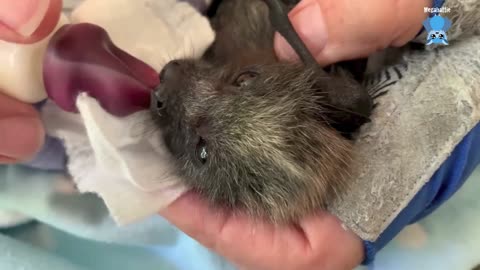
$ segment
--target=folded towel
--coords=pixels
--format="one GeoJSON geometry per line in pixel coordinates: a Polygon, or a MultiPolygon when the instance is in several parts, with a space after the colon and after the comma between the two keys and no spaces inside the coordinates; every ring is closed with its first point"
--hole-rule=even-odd
{"type": "Polygon", "coordinates": [[[431,177],[465,135],[480,121],[480,53],[480,36],[470,36],[459,42],[452,42],[448,47],[431,51],[420,51],[408,52],[403,58],[403,63],[384,70],[375,77],[379,86],[370,89],[372,94],[380,96],[377,100],[378,105],[372,118],[372,122],[364,126],[358,137],[354,147],[359,157],[359,162],[355,169],[346,196],[336,201],[329,210],[335,214],[350,228],[364,240],[374,241],[409,202],[412,198],[431,177]]]}
{"type": "Polygon", "coordinates": [[[84,94],[77,99],[77,106],[80,112],[79,114],[66,113],[51,102],[47,103],[41,112],[48,133],[63,140],[69,157],[68,169],[76,184],[79,191],[97,193],[102,197],[115,220],[120,224],[130,223],[149,216],[166,206],[187,190],[180,184],[172,169],[166,148],[155,144],[161,143],[160,137],[145,131],[141,127],[146,121],[145,112],[140,112],[125,118],[117,118],[109,114],[102,109],[96,100],[84,94]]]}

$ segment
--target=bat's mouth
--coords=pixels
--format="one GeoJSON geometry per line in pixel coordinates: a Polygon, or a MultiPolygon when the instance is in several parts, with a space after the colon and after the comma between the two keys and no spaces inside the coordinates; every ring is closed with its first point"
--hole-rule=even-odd
{"type": "Polygon", "coordinates": [[[150,109],[152,113],[158,116],[161,116],[165,108],[164,103],[159,96],[159,90],[155,90],[151,92],[151,98],[150,109]]]}

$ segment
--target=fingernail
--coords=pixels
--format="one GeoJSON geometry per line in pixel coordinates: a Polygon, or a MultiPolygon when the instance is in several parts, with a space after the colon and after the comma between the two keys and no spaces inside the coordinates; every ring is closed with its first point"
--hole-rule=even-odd
{"type": "MultiPolygon", "coordinates": [[[[325,46],[328,38],[326,26],[321,8],[316,0],[303,0],[289,13],[289,17],[296,31],[307,47],[314,56],[320,52],[325,46]]],[[[276,35],[275,39],[275,48],[279,57],[286,60],[294,60],[298,59],[297,54],[284,38],[279,35],[276,35]]]]}
{"type": "Polygon", "coordinates": [[[18,160],[22,160],[28,158],[38,151],[42,144],[44,139],[43,136],[43,129],[40,120],[30,116],[15,116],[17,117],[4,118],[0,119],[0,155],[7,159],[18,160]]]}
{"type": "Polygon", "coordinates": [[[3,24],[17,33],[25,37],[31,36],[38,28],[44,19],[50,5],[50,0],[17,0],[13,1],[9,0],[0,0],[0,24],[3,24]]]}

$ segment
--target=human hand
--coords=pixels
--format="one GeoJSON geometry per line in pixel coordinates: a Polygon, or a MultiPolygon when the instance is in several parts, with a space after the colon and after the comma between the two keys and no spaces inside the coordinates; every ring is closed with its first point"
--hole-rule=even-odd
{"type": "Polygon", "coordinates": [[[196,194],[190,192],[178,199],[161,213],[167,220],[203,245],[223,256],[240,269],[265,270],[310,270],[314,269],[331,270],[351,270],[361,263],[364,256],[362,240],[352,232],[345,229],[337,218],[325,212],[320,212],[316,215],[305,219],[295,225],[280,227],[259,220],[255,221],[245,215],[233,215],[224,211],[212,208],[196,194]]]}
{"type": "MultiPolygon", "coordinates": [[[[39,150],[43,143],[44,139],[44,130],[38,113],[31,105],[20,102],[0,93],[0,164],[6,164],[24,161],[32,156],[39,150]]],[[[17,43],[34,43],[44,38],[51,33],[59,20],[62,4],[61,0],[0,0],[0,40],[17,43]]]]}
{"type": "Polygon", "coordinates": [[[59,20],[62,6],[62,0],[0,0],[0,40],[17,43],[34,43],[44,38],[52,32],[59,20]]]}
{"type": "MultiPolygon", "coordinates": [[[[424,11],[424,7],[432,7],[432,0],[373,0],[361,1],[339,0],[302,0],[289,14],[290,19],[298,34],[312,54],[321,65],[325,66],[336,62],[365,57],[379,50],[389,47],[397,47],[402,46],[414,39],[421,29],[423,20],[428,16],[424,11]]],[[[284,60],[296,61],[298,56],[279,33],[275,33],[274,46],[278,57],[284,60]]]]}

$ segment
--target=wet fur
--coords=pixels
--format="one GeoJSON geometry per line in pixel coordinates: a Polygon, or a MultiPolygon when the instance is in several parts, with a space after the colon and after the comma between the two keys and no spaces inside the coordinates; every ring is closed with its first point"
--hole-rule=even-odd
{"type": "Polygon", "coordinates": [[[211,23],[217,34],[216,41],[201,60],[185,59],[177,60],[166,66],[156,93],[162,101],[163,110],[151,109],[157,125],[162,129],[164,141],[177,161],[178,171],[185,183],[208,199],[215,205],[237,210],[243,210],[256,217],[268,218],[275,222],[287,222],[294,221],[324,207],[345,189],[352,161],[352,141],[347,138],[362,124],[345,123],[341,110],[336,110],[336,100],[357,94],[358,83],[343,72],[331,76],[319,75],[318,67],[307,67],[301,64],[280,63],[276,58],[273,49],[273,30],[269,21],[267,7],[261,0],[223,0],[211,23]],[[249,85],[241,87],[233,85],[237,76],[245,70],[254,71],[259,74],[249,85]],[[208,151],[207,161],[204,165],[198,158],[198,146],[200,137],[205,140],[208,151]]]}

